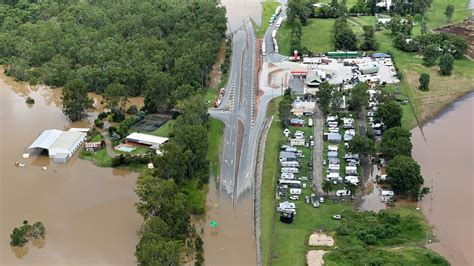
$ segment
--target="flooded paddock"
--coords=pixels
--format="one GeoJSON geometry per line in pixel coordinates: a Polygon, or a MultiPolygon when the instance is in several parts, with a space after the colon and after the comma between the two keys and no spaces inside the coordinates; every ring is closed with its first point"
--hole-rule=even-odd
{"type": "Polygon", "coordinates": [[[474,216],[474,177],[473,173],[474,155],[474,94],[471,93],[451,106],[438,117],[423,126],[424,138],[419,128],[412,129],[413,157],[420,164],[425,182],[425,186],[432,187],[432,193],[427,195],[420,204],[426,217],[434,228],[440,243],[429,244],[429,247],[445,256],[452,265],[474,265],[474,259],[472,251],[474,246],[474,232],[473,228],[474,216]]]}
{"type": "MultiPolygon", "coordinates": [[[[78,159],[77,154],[65,165],[56,166],[45,156],[35,158],[23,159],[22,154],[25,150],[43,130],[52,128],[61,129],[90,126],[90,121],[71,124],[61,111],[60,89],[49,89],[43,86],[31,86],[14,82],[1,74],[0,79],[0,246],[0,265],[79,265],[135,265],[134,251],[137,240],[136,232],[142,223],[142,218],[135,212],[134,203],[138,200],[134,190],[137,174],[121,170],[97,167],[90,162],[78,159]],[[47,231],[44,243],[29,243],[23,248],[12,249],[9,244],[10,235],[14,227],[20,226],[23,220],[28,220],[31,224],[40,220],[45,226],[47,231]],[[31,106],[26,105],[25,100],[27,96],[34,98],[35,104],[31,106]],[[26,163],[26,167],[18,167],[14,165],[17,160],[26,163]],[[47,170],[41,170],[45,165],[47,170]]],[[[90,120],[95,119],[96,111],[91,115],[90,120]]]]}

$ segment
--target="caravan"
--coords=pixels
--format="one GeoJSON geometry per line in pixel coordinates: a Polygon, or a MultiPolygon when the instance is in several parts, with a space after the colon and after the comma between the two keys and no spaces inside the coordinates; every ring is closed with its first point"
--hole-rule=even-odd
{"type": "Polygon", "coordinates": [[[282,161],[281,164],[282,167],[296,168],[300,168],[300,163],[297,161],[282,161]]]}
{"type": "Polygon", "coordinates": [[[299,173],[299,169],[298,168],[290,167],[282,167],[281,169],[281,173],[290,173],[297,174],[299,173]]]}

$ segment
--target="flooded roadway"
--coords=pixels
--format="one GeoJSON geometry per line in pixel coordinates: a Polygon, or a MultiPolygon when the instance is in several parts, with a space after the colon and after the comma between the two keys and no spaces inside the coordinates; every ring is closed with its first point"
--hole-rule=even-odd
{"type": "Polygon", "coordinates": [[[443,255],[454,265],[474,265],[473,249],[474,245],[474,232],[473,228],[474,216],[474,154],[474,92],[455,103],[437,118],[429,122],[422,128],[426,141],[418,128],[412,129],[413,157],[420,164],[425,182],[425,186],[433,187],[432,193],[427,195],[420,204],[426,217],[435,228],[435,232],[440,241],[439,243],[430,244],[429,247],[443,255]]]}
{"type": "MultiPolygon", "coordinates": [[[[233,202],[229,195],[221,191],[220,186],[212,176],[209,186],[209,191],[206,202],[207,208],[206,219],[200,223],[203,230],[202,238],[204,242],[205,260],[205,265],[256,265],[256,251],[253,222],[253,201],[251,193],[241,196],[234,207],[233,202]],[[216,229],[209,227],[209,222],[215,220],[219,225],[216,229]]],[[[259,0],[222,0],[222,4],[226,6],[228,19],[231,30],[235,30],[243,25],[243,20],[249,17],[253,19],[257,24],[261,24],[261,4],[259,0]]]]}
{"type": "Polygon", "coordinates": [[[63,114],[60,107],[60,89],[53,90],[42,87],[32,87],[14,82],[2,75],[0,77],[0,243],[0,265],[17,265],[21,264],[36,265],[100,265],[135,265],[134,251],[137,240],[136,232],[140,227],[142,220],[135,210],[133,204],[138,200],[134,190],[137,174],[115,169],[98,168],[88,161],[84,161],[74,157],[67,165],[59,166],[53,165],[46,156],[26,160],[21,158],[22,153],[44,129],[54,128],[59,129],[67,129],[74,126],[78,127],[89,126],[89,121],[71,124],[63,114]],[[19,226],[23,220],[29,220],[30,224],[39,221],[43,222],[47,230],[45,243],[38,245],[29,245],[21,249],[12,249],[9,244],[10,234],[15,226],[19,226]],[[24,103],[27,96],[33,97],[36,102],[31,108],[24,103]],[[16,160],[28,163],[25,168],[13,166],[16,160]],[[48,170],[41,170],[44,165],[48,170]]]}

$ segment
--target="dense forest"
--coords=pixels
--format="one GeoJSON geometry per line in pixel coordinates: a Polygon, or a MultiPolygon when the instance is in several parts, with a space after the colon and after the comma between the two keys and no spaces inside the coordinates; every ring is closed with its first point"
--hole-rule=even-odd
{"type": "Polygon", "coordinates": [[[19,80],[40,83],[52,86],[63,86],[72,81],[82,80],[85,84],[87,91],[102,93],[108,86],[120,84],[126,87],[130,96],[145,95],[146,110],[152,112],[167,110],[175,105],[178,100],[186,98],[205,85],[207,74],[214,62],[226,30],[225,8],[217,5],[217,0],[195,1],[161,0],[90,0],[86,1],[74,0],[1,0],[0,5],[0,64],[5,65],[5,73],[19,80]]]}

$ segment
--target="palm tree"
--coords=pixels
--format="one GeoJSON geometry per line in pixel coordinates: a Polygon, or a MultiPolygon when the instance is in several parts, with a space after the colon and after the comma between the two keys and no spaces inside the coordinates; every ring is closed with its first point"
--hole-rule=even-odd
{"type": "Polygon", "coordinates": [[[331,181],[325,180],[324,180],[322,184],[322,190],[328,195],[329,192],[333,190],[334,190],[334,185],[331,181]]]}

